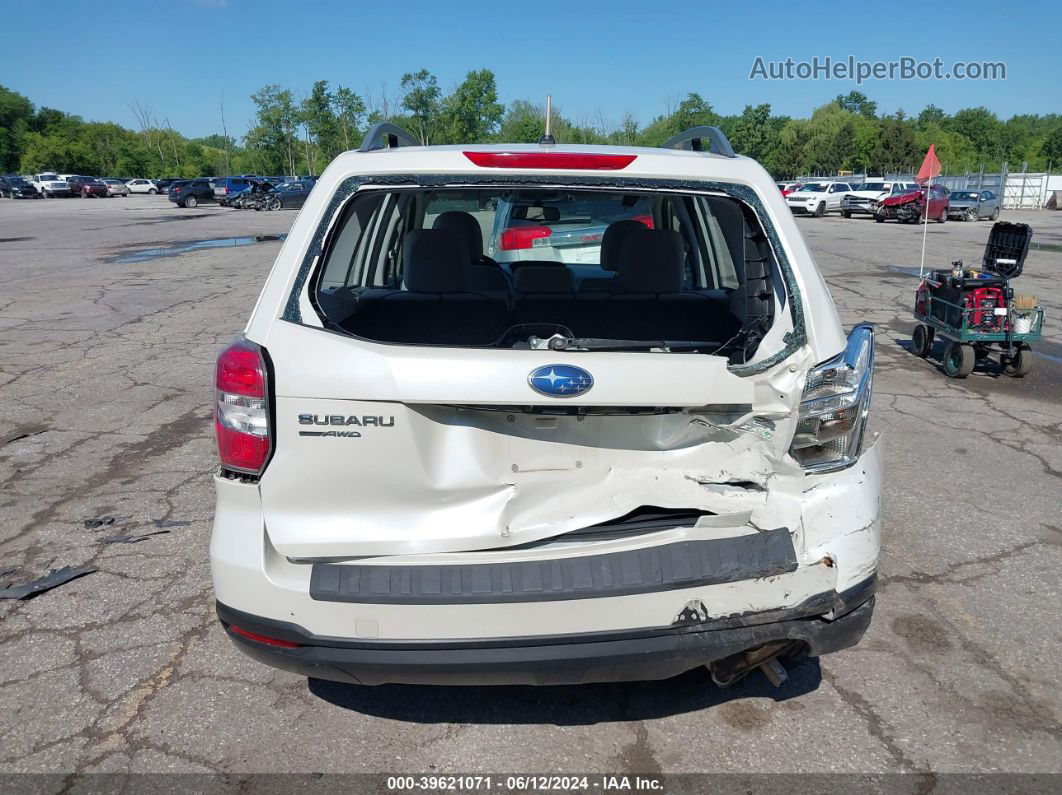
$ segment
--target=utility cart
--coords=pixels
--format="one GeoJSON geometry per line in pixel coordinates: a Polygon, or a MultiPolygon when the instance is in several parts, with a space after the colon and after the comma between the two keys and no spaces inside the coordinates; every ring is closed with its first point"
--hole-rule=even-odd
{"type": "Polygon", "coordinates": [[[944,372],[951,378],[964,378],[972,372],[977,362],[987,359],[992,352],[998,352],[1002,371],[1009,376],[1022,377],[1030,371],[1032,363],[1031,343],[1041,339],[1044,313],[1030,296],[1015,296],[1009,281],[1021,275],[1033,230],[1026,224],[998,222],[992,228],[980,269],[965,268],[960,260],[952,265],[952,270],[932,270],[923,277],[916,291],[914,315],[920,322],[912,335],[912,351],[921,358],[929,355],[937,333],[948,340],[943,359],[944,372]]]}

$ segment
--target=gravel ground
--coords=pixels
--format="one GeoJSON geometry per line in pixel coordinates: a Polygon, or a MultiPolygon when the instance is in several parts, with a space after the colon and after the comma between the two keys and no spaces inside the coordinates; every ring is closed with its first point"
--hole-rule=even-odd
{"type": "MultiPolygon", "coordinates": [[[[870,319],[880,328],[873,422],[887,443],[884,549],[876,617],[863,643],[855,649],[793,667],[788,685],[776,691],[759,674],[721,691],[699,670],[666,682],[557,688],[357,688],[307,680],[258,665],[235,650],[216,622],[206,556],[212,508],[211,369],[215,354],[239,332],[280,244],[267,238],[286,232],[294,214],[242,212],[209,206],[183,211],[157,196],[99,200],[0,201],[0,584],[23,582],[57,567],[90,565],[99,570],[26,602],[0,601],[0,772],[154,771],[289,772],[513,771],[530,772],[1057,772],[1062,770],[1062,700],[1056,654],[1062,652],[1059,573],[1062,568],[1062,340],[1058,320],[1062,303],[1062,213],[1010,213],[1003,217],[1033,223],[1037,241],[1056,248],[1031,252],[1019,291],[1038,295],[1052,316],[1031,375],[1015,381],[990,368],[958,383],[908,352],[914,280],[903,268],[918,263],[922,229],[855,218],[799,219],[847,324],[870,319]],[[159,532],[137,544],[102,544],[106,536],[159,532]],[[206,239],[225,243],[160,257],[168,249],[206,239]],[[85,527],[102,516],[114,523],[85,527]]],[[[990,225],[952,222],[928,229],[929,261],[979,260],[990,225]]]]}

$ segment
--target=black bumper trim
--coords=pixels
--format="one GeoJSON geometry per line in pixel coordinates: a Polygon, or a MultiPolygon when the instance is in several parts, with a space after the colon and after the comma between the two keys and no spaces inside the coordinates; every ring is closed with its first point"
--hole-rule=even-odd
{"type": "Polygon", "coordinates": [[[463,565],[419,565],[399,566],[314,563],[311,576],[310,595],[313,600],[366,604],[433,605],[557,601],[630,595],[758,579],[794,571],[797,567],[796,555],[789,529],[783,528],[741,536],[687,541],[647,548],[549,560],[463,565]]]}
{"type": "Polygon", "coordinates": [[[496,646],[469,648],[357,648],[308,645],[289,650],[243,639],[229,633],[242,651],[260,662],[307,677],[364,685],[397,684],[494,685],[530,684],[552,685],[664,679],[776,640],[797,642],[808,656],[818,656],[856,645],[870,624],[875,600],[871,598],[833,622],[811,617],[727,629],[699,630],[622,639],[519,646],[496,646]]]}

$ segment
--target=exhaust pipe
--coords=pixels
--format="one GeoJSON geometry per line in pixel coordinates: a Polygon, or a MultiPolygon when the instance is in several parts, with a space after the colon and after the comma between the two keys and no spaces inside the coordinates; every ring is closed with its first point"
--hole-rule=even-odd
{"type": "Polygon", "coordinates": [[[765,644],[724,658],[713,662],[708,665],[712,680],[718,687],[729,687],[758,668],[775,687],[781,687],[788,679],[787,671],[777,658],[794,651],[801,641],[781,640],[765,644]]]}

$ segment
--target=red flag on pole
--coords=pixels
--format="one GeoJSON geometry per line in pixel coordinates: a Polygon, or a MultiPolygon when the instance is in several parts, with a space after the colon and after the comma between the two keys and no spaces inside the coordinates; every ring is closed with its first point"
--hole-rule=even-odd
{"type": "Polygon", "coordinates": [[[926,243],[926,234],[928,226],[931,192],[929,187],[933,178],[942,174],[940,162],[935,153],[935,145],[931,144],[921,167],[916,176],[916,182],[925,186],[924,208],[921,220],[925,224],[923,231],[922,251],[920,265],[920,279],[924,270],[926,243]]]}
{"type": "Polygon", "coordinates": [[[922,165],[917,174],[915,181],[920,184],[924,184],[942,173],[940,162],[935,153],[935,145],[931,144],[922,165]]]}

